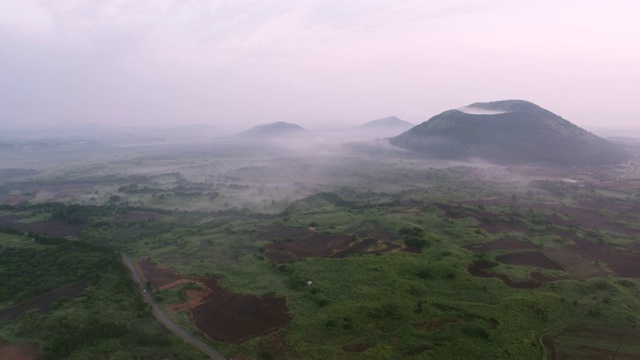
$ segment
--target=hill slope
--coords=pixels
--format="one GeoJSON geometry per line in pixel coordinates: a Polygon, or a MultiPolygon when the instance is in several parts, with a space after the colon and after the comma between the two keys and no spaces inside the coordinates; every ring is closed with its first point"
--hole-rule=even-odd
{"type": "Polygon", "coordinates": [[[399,118],[395,116],[388,117],[371,121],[358,126],[359,128],[368,129],[388,129],[403,130],[410,129],[414,125],[410,123],[399,118]]]}
{"type": "Polygon", "coordinates": [[[238,137],[239,136],[250,138],[265,138],[269,139],[278,137],[302,134],[306,132],[306,130],[300,126],[296,124],[284,122],[275,122],[273,123],[258,125],[242,132],[238,133],[238,137]]]}
{"type": "Polygon", "coordinates": [[[481,158],[495,163],[508,164],[581,165],[598,165],[622,162],[629,159],[629,154],[621,147],[586,131],[547,110],[527,101],[517,100],[506,100],[486,103],[475,103],[459,109],[446,111],[390,140],[393,145],[403,148],[425,153],[434,158],[457,160],[466,160],[474,158],[481,158]]]}

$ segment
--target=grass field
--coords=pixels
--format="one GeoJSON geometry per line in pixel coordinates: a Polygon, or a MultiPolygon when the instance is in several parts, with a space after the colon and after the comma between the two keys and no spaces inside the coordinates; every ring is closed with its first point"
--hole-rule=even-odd
{"type": "MultiPolygon", "coordinates": [[[[19,232],[0,235],[0,246],[55,253],[53,245],[35,244],[24,232],[86,243],[126,253],[140,261],[148,261],[186,282],[152,292],[178,322],[203,338],[202,320],[193,314],[205,314],[212,324],[217,319],[236,319],[240,323],[258,322],[260,306],[285,306],[288,321],[247,336],[239,326],[231,341],[207,341],[233,359],[542,359],[596,358],[600,355],[637,358],[636,329],[640,304],[640,274],[636,274],[640,253],[638,189],[631,187],[633,172],[621,180],[616,180],[617,169],[594,169],[499,168],[432,163],[418,159],[347,154],[339,158],[290,158],[284,153],[226,152],[224,157],[208,153],[138,154],[132,150],[99,166],[88,161],[55,171],[51,169],[0,184],[0,199],[25,202],[0,208],[0,224],[19,232]],[[216,295],[247,307],[239,309],[215,303],[216,295]],[[477,264],[493,264],[477,274],[469,270],[477,264]],[[562,182],[567,178],[580,179],[579,183],[562,182]]],[[[104,354],[104,358],[125,358],[134,354],[142,358],[199,358],[199,354],[173,338],[141,308],[122,271],[114,268],[103,274],[94,274],[95,282],[86,294],[64,301],[48,315],[31,314],[0,326],[0,337],[10,343],[36,343],[44,356],[54,340],[50,334],[78,318],[78,332],[91,318],[124,326],[128,333],[76,347],[65,353],[70,358],[85,358],[90,352],[104,354]]],[[[0,264],[0,275],[15,271],[0,264]]]]}

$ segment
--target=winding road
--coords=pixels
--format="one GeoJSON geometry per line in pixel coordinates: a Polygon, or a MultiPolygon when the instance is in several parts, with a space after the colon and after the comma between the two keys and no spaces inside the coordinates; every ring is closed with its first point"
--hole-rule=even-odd
{"type": "Polygon", "coordinates": [[[185,341],[191,344],[200,350],[208,354],[212,359],[219,360],[228,360],[226,358],[208,345],[194,336],[179,325],[165,313],[162,309],[153,299],[150,294],[146,291],[145,284],[132,260],[128,256],[121,254],[123,263],[127,266],[131,273],[134,280],[139,286],[143,299],[151,306],[154,316],[169,329],[185,341]]]}

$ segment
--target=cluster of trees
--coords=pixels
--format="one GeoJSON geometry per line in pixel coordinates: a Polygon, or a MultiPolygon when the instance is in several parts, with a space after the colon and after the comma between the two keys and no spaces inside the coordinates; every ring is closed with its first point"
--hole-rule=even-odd
{"type": "MultiPolygon", "coordinates": [[[[113,251],[86,243],[61,239],[52,239],[32,234],[34,242],[51,245],[46,247],[24,247],[0,246],[0,284],[0,302],[21,302],[56,289],[69,283],[85,279],[93,279],[98,276],[99,272],[109,266],[113,266],[116,256],[113,251]]],[[[8,232],[14,234],[17,232],[10,229],[2,228],[8,232]]]]}
{"type": "Polygon", "coordinates": [[[398,233],[403,236],[404,243],[408,246],[412,246],[422,248],[427,246],[430,244],[426,237],[426,233],[425,233],[424,229],[417,227],[403,227],[398,233]]]}
{"type": "Polygon", "coordinates": [[[95,344],[102,339],[119,338],[129,333],[129,329],[127,325],[114,322],[107,321],[105,322],[95,322],[79,325],[73,322],[66,323],[63,331],[56,332],[51,342],[49,354],[55,358],[65,358],[72,354],[75,350],[95,344]]]}

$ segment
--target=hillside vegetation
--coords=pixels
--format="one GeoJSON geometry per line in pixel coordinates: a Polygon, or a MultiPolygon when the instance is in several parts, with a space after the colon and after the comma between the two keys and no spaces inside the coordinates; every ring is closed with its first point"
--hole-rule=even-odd
{"type": "Polygon", "coordinates": [[[613,143],[599,137],[532,103],[520,100],[509,100],[486,103],[475,103],[464,108],[446,111],[390,140],[393,145],[423,153],[429,157],[454,160],[466,160],[481,159],[500,164],[571,165],[599,165],[623,162],[629,159],[629,155],[624,149],[613,143]]]}

